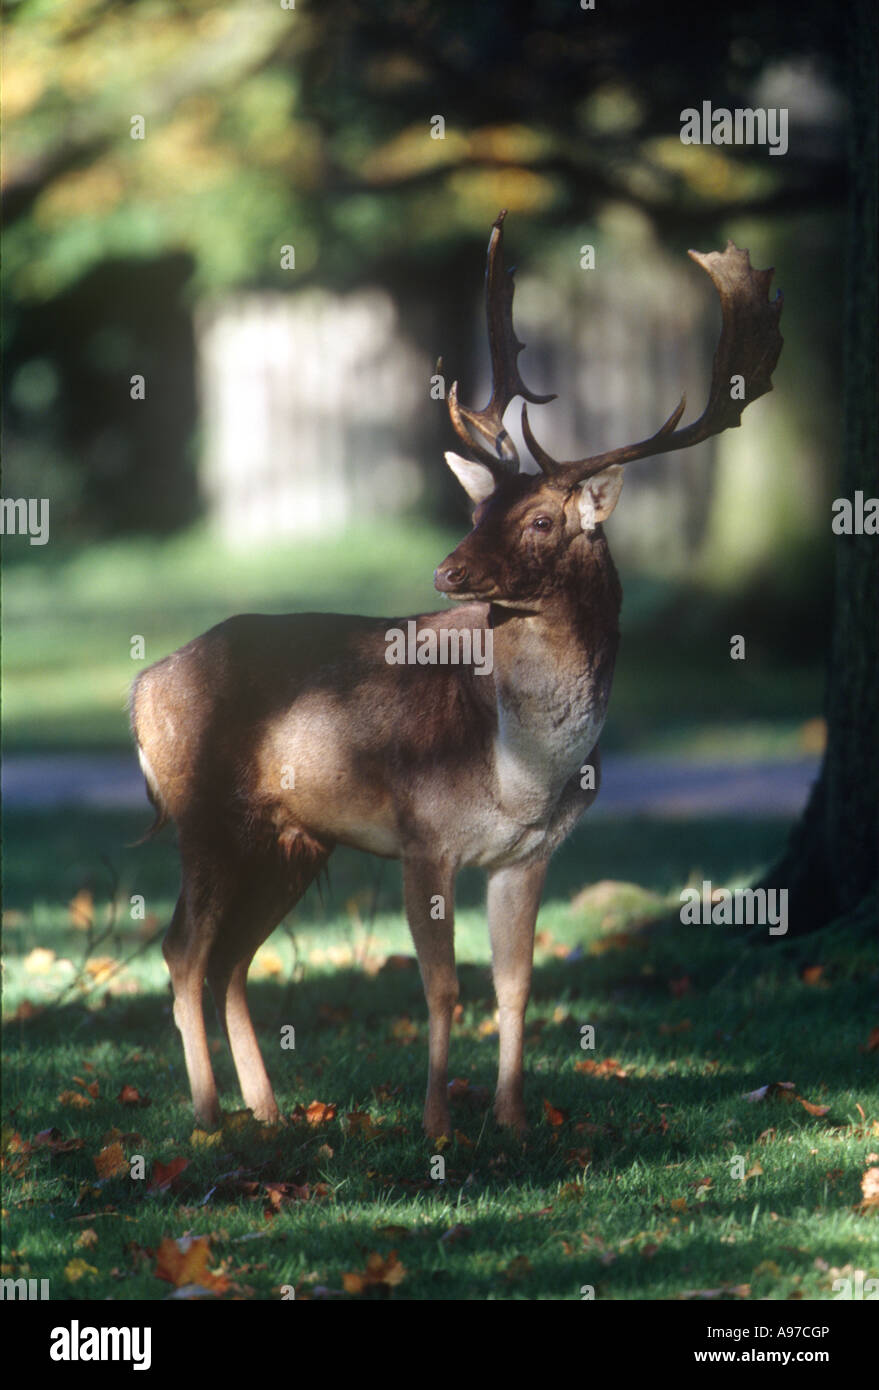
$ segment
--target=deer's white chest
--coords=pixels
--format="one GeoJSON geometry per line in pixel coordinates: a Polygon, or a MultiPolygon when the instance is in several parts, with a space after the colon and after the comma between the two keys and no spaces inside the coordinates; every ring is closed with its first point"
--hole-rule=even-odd
{"type": "Polygon", "coordinates": [[[516,710],[499,704],[498,728],[493,741],[494,782],[491,815],[486,818],[472,848],[476,851],[468,861],[485,866],[514,861],[555,847],[560,800],[564,789],[586,763],[599,738],[607,703],[587,697],[581,702],[543,700],[539,717],[520,705],[516,710]]]}
{"type": "Polygon", "coordinates": [[[592,704],[583,710],[571,711],[568,718],[556,718],[552,710],[547,711],[545,722],[537,725],[502,710],[497,734],[494,741],[494,762],[500,806],[505,813],[526,824],[548,820],[566,783],[581,768],[598,739],[604,720],[604,709],[592,704]]]}

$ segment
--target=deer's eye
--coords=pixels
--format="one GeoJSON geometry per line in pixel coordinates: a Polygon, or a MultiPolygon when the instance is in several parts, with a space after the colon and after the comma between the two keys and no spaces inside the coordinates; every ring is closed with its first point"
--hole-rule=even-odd
{"type": "Polygon", "coordinates": [[[530,523],[532,529],[539,531],[546,532],[552,529],[553,523],[551,518],[545,515],[538,515],[530,523]]]}

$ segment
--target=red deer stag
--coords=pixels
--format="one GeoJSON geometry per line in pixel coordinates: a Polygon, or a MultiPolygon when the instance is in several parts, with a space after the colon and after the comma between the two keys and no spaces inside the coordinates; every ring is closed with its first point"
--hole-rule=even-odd
{"type": "Polygon", "coordinates": [[[453,893],[458,868],[473,864],[487,871],[487,911],[499,1016],[499,1069],[494,1111],[499,1124],[524,1129],[523,1022],[530,990],[535,921],[549,858],[597,795],[600,739],[617,651],[621,589],[602,526],[619,499],[625,463],[696,444],[739,422],[744,407],[768,391],[782,344],[778,326],[782,298],[767,299],[772,270],[756,271],[731,241],[723,253],[688,253],[712,278],[721,302],[722,324],[706,410],[695,423],[678,430],[685,400],[651,439],[576,462],[556,462],[535,442],[523,404],[522,428],[539,473],[519,472],[517,452],[502,422],[513,397],[544,404],[521,380],[512,314],[513,279],[503,266],[503,212],[492,228],[485,282],[493,390],[483,411],[464,408],[453,385],[447,399],[452,425],[470,457],[445,456],[475,507],[473,530],[435,571],[435,588],[463,606],[409,620],[409,660],[398,661],[404,621],[324,614],[234,616],[138,675],[132,694],[132,725],[158,828],[172,817],[178,830],[183,886],[164,944],[196,1117],[213,1128],[221,1116],[203,1019],[203,984],[206,977],[229,1041],[246,1106],[263,1122],[278,1119],[278,1109],[249,1015],[245,981],[254,953],[317,875],[338,843],[402,861],[405,904],[429,1010],[429,1071],[423,1121],[429,1135],[448,1133],[447,1066],[451,1019],[458,994],[453,942],[453,893]],[[482,651],[482,664],[455,658],[482,651]]]}

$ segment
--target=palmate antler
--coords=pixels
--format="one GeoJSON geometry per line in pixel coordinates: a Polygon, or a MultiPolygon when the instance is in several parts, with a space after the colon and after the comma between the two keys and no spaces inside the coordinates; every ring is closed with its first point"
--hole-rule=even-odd
{"type": "MultiPolygon", "coordinates": [[[[685,395],[661,428],[646,440],[577,461],[557,462],[538,444],[531,430],[526,405],[522,409],[522,428],[527,447],[545,475],[564,485],[573,485],[613,465],[689,447],[740,424],[744,407],[772,389],[771,376],[784,343],[778,327],[784,300],[780,290],[772,301],[767,298],[774,269],[754,270],[747,253],[728,241],[725,252],[688,253],[710,276],[721,300],[722,330],[715,355],[708,404],[699,419],[683,429],[676,429],[686,406],[685,395]],[[742,379],[742,391],[732,395],[733,378],[742,379]]],[[[502,212],[492,229],[487,277],[487,306],[494,384],[489,405],[480,413],[471,412],[457,403],[457,382],[450,392],[449,409],[458,437],[494,472],[519,464],[516,450],[502,426],[503,414],[516,393],[532,403],[547,403],[554,396],[535,396],[523,386],[516,361],[521,346],[512,327],[513,280],[502,271],[502,212]],[[470,437],[463,420],[495,445],[495,456],[470,437]]]]}

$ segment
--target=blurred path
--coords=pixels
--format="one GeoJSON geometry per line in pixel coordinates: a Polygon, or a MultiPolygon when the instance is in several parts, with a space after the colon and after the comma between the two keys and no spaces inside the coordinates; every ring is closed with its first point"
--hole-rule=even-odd
{"type": "MultiPolygon", "coordinates": [[[[788,762],[703,763],[689,760],[604,754],[601,792],[590,816],[624,816],[641,815],[672,819],[711,816],[793,818],[802,810],[821,761],[815,756],[788,762]]],[[[78,807],[96,810],[135,809],[150,810],[138,764],[134,755],[61,753],[53,755],[8,755],[2,761],[2,798],[7,811],[78,807]]]]}

